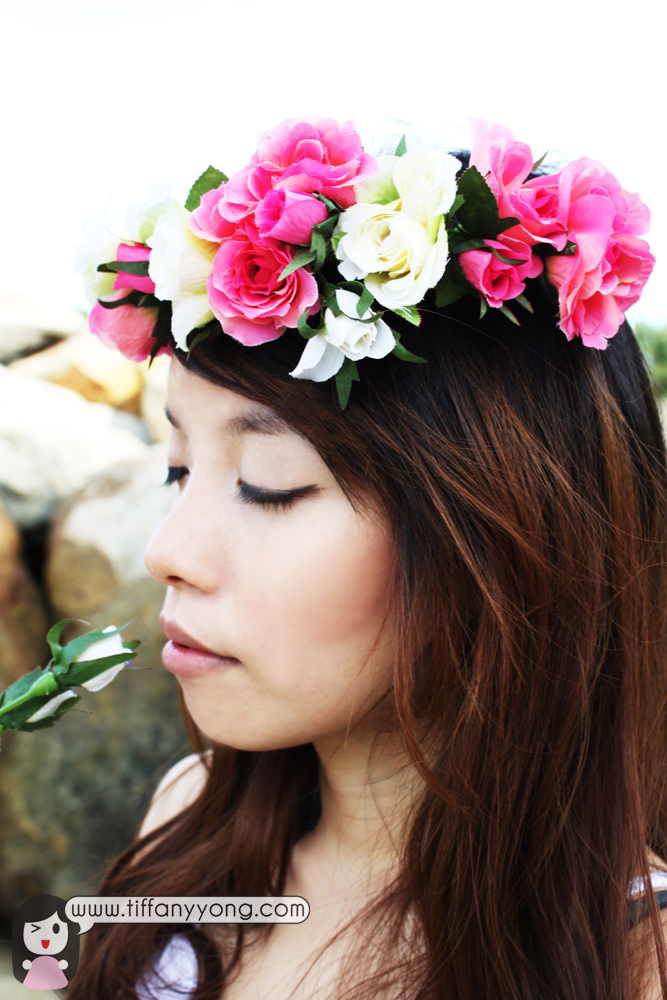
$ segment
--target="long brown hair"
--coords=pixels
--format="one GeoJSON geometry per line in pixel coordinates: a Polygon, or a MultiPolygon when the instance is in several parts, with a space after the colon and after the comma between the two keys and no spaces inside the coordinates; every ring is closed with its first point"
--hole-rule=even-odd
{"type": "MultiPolygon", "coordinates": [[[[294,331],[262,347],[245,348],[223,334],[196,347],[186,364],[194,374],[271,407],[312,441],[351,499],[370,497],[381,506],[393,530],[396,545],[394,723],[426,784],[413,806],[396,877],[363,913],[369,946],[363,984],[348,973],[335,994],[339,998],[403,997],[413,1000],[544,1000],[626,1000],[639,994],[629,942],[628,880],[649,871],[647,848],[667,856],[666,816],[667,598],[667,469],[665,445],[652,384],[632,330],[625,323],[603,352],[566,339],[554,321],[554,306],[547,283],[532,282],[533,316],[522,310],[520,328],[493,309],[480,321],[477,303],[468,296],[441,313],[425,311],[421,328],[404,326],[403,343],[428,363],[410,364],[394,357],[362,363],[347,409],[341,413],[332,386],[289,378],[305,342],[294,331]]],[[[310,744],[254,753],[214,744],[206,784],[195,804],[124,851],[98,888],[101,895],[281,895],[292,847],[318,820],[318,760],[310,744]]],[[[116,1000],[136,997],[132,986],[173,932],[187,933],[198,954],[201,974],[195,1000],[217,1000],[249,940],[270,930],[239,925],[227,951],[193,925],[100,925],[91,930],[69,1000],[116,1000]]],[[[650,924],[659,953],[662,988],[667,997],[660,913],[650,895],[650,924]]],[[[189,718],[194,748],[203,753],[206,742],[189,718]]]]}

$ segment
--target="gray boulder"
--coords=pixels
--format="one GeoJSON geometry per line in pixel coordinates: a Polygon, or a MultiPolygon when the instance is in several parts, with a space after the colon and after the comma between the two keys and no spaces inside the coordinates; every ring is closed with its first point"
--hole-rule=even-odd
{"type": "Polygon", "coordinates": [[[167,447],[162,443],[146,448],[142,459],[116,465],[90,483],[81,491],[60,507],[52,525],[45,575],[50,602],[57,615],[87,619],[115,595],[139,581],[146,581],[147,586],[153,583],[143,563],[143,550],[155,529],[167,514],[178,494],[177,486],[161,488],[167,472],[167,447]]]}
{"type": "Polygon", "coordinates": [[[87,320],[83,313],[65,306],[47,305],[31,298],[14,292],[3,290],[0,293],[0,363],[5,364],[39,351],[64,338],[83,331],[87,328],[87,320]]]}
{"type": "Polygon", "coordinates": [[[144,458],[112,468],[61,506],[53,524],[46,570],[48,595],[57,617],[84,618],[90,625],[70,624],[66,639],[91,627],[129,624],[122,635],[142,640],[134,668],[124,669],[113,682],[98,693],[84,692],[83,700],[51,729],[4,736],[0,772],[0,915],[9,916],[24,899],[46,891],[65,897],[93,892],[104,870],[132,840],[159,779],[173,763],[190,752],[179,712],[177,681],[162,667],[160,653],[165,640],[157,623],[166,590],[149,576],[141,560],[144,546],[178,495],[177,487],[159,489],[166,469],[166,446],[158,445],[146,449],[144,458]]]}
{"type": "Polygon", "coordinates": [[[0,499],[10,517],[21,527],[30,527],[49,520],[58,504],[81,488],[90,480],[117,462],[143,458],[146,452],[145,433],[142,422],[131,414],[116,410],[106,405],[88,402],[77,393],[60,385],[26,376],[0,365],[0,499]]]}

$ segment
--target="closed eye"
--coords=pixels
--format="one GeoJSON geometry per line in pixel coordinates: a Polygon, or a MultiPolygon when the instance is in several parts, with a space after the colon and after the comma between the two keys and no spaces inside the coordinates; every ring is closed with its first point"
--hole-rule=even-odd
{"type": "Polygon", "coordinates": [[[169,466],[167,477],[162,485],[167,486],[179,481],[186,475],[188,474],[189,470],[185,467],[175,467],[169,466]]]}
{"type": "Polygon", "coordinates": [[[276,509],[282,509],[290,507],[301,498],[316,493],[318,489],[314,484],[290,490],[271,490],[253,486],[244,482],[240,481],[236,498],[241,502],[276,509]]]}

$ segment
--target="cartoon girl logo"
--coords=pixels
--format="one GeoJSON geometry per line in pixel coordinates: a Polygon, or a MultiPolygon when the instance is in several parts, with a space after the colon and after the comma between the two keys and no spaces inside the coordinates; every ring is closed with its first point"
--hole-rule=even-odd
{"type": "Polygon", "coordinates": [[[12,944],[13,974],[15,978],[25,986],[35,990],[56,989],[66,986],[77,971],[79,955],[79,924],[68,919],[65,912],[65,900],[57,896],[42,895],[31,898],[20,907],[13,920],[12,944]]]}

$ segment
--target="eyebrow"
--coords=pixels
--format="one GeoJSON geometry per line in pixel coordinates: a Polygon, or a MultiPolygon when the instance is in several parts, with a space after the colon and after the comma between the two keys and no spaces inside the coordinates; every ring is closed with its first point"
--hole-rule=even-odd
{"type": "MultiPolygon", "coordinates": [[[[267,408],[256,408],[229,419],[224,426],[225,432],[239,435],[251,433],[270,435],[276,435],[294,431],[287,422],[267,408]]],[[[165,415],[170,424],[177,430],[182,430],[181,426],[167,406],[165,406],[165,415]]]]}

